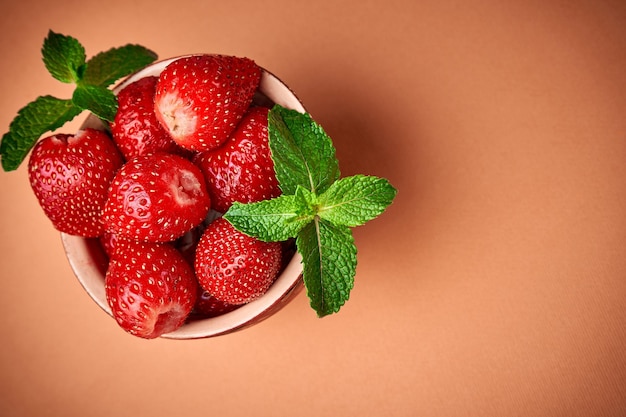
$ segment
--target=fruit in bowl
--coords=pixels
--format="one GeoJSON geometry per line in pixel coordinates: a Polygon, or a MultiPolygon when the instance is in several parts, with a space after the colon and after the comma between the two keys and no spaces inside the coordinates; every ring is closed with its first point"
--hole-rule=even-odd
{"type": "Polygon", "coordinates": [[[382,214],[397,192],[386,179],[363,175],[341,178],[332,141],[306,111],[292,91],[275,76],[248,58],[210,54],[195,54],[156,61],[156,54],[135,44],[112,49],[86,60],[83,46],[74,38],[50,32],[42,49],[46,66],[54,78],[77,85],[71,100],[42,96],[19,111],[0,145],[3,169],[14,170],[33,148],[28,161],[30,183],[43,210],[60,233],[69,262],[86,292],[130,334],[147,339],[158,337],[185,339],[215,336],[243,329],[274,314],[305,286],[312,307],[320,317],[337,312],[349,297],[356,269],[356,248],[350,230],[382,214]],[[77,133],[45,135],[86,110],[91,112],[77,133]],[[118,78],[125,78],[119,85],[109,88],[118,78]]]}

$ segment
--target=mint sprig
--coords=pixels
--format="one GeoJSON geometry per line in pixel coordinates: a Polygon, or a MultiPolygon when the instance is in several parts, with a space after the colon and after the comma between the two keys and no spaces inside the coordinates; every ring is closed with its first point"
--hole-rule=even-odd
{"type": "Polygon", "coordinates": [[[87,61],[85,50],[79,41],[72,37],[49,31],[42,48],[42,56],[45,67],[54,78],[64,83],[75,84],[75,89],[71,99],[61,99],[47,95],[39,97],[19,110],[9,127],[9,131],[3,135],[0,145],[0,156],[3,169],[9,171],[17,169],[40,137],[46,133],[56,130],[85,110],[89,111],[105,121],[113,121],[117,110],[117,100],[114,94],[108,87],[117,80],[130,74],[155,61],[158,57],[155,53],[139,45],[127,45],[100,53],[87,61]]]}
{"type": "Polygon", "coordinates": [[[303,260],[303,278],[311,306],[320,317],[338,312],[348,299],[354,284],[357,261],[357,252],[351,228],[362,225],[380,215],[392,202],[398,191],[385,179],[372,176],[360,175],[341,178],[332,140],[309,115],[276,105],[270,110],[268,118],[269,140],[276,176],[283,194],[273,199],[254,203],[234,203],[224,216],[238,230],[264,241],[281,241],[295,237],[297,249],[303,260]]]}

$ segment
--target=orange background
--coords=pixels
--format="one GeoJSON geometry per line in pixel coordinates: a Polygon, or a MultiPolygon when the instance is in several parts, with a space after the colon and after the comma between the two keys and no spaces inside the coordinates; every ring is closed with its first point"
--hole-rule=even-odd
{"type": "MultiPolygon", "coordinates": [[[[25,169],[0,174],[0,372],[0,415],[7,416],[428,416],[626,416],[626,3],[622,1],[510,1],[398,0],[376,1],[235,1],[20,0],[2,6],[0,48],[0,125],[5,132],[19,108],[42,93],[67,98],[72,91],[47,75],[38,53],[49,28],[79,38],[89,54],[130,42],[144,44],[164,57],[196,52],[214,52],[251,57],[288,83],[334,140],[344,175],[363,173],[387,177],[400,190],[396,201],[383,216],[355,231],[359,263],[352,297],[339,314],[318,320],[303,292],[277,315],[256,326],[233,335],[193,341],[141,340],[124,333],[83,291],[66,262],[58,234],[48,223],[30,191],[25,169]]],[[[63,129],[73,133],[77,120],[63,129]]]]}

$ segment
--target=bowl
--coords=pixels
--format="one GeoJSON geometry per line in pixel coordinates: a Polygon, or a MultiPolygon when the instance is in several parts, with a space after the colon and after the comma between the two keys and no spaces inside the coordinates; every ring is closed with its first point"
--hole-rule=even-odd
{"type": "MultiPolygon", "coordinates": [[[[303,287],[301,256],[296,252],[288,262],[268,291],[261,297],[232,311],[216,317],[189,320],[175,331],[160,336],[170,339],[192,339],[205,338],[228,334],[255,325],[276,313],[296,296],[303,287]]],[[[106,299],[104,280],[108,259],[98,238],[87,238],[61,233],[61,240],[69,263],[76,277],[84,289],[97,305],[109,315],[114,322],[112,313],[106,299]]],[[[303,105],[290,88],[271,72],[261,68],[261,76],[259,88],[254,98],[255,103],[270,106],[274,103],[301,112],[305,112],[303,105]]],[[[180,56],[156,62],[131,75],[115,87],[113,91],[118,92],[127,85],[145,76],[158,75],[171,62],[184,56],[180,56]]],[[[104,130],[105,126],[96,116],[89,115],[80,128],[90,127],[104,130]]]]}

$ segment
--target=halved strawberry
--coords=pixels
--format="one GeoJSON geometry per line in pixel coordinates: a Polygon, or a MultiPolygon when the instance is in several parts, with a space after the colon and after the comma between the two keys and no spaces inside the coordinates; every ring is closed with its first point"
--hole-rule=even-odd
{"type": "Polygon", "coordinates": [[[231,136],[224,145],[217,149],[198,154],[194,161],[201,169],[205,177],[213,208],[219,212],[225,213],[234,201],[244,203],[255,202],[279,196],[281,192],[275,174],[269,146],[268,131],[268,115],[269,109],[264,107],[252,107],[245,115],[231,136]]]}
{"type": "Polygon", "coordinates": [[[179,238],[202,222],[210,209],[210,200],[202,174],[198,167],[188,160],[177,155],[160,153],[151,155],[137,156],[126,163],[117,173],[111,185],[108,198],[104,207],[104,220],[107,231],[115,233],[122,237],[143,241],[158,242],[168,242],[179,238]]]}
{"type": "Polygon", "coordinates": [[[107,198],[107,190],[116,172],[123,164],[122,157],[109,136],[104,132],[92,129],[86,129],[74,135],[60,134],[46,137],[36,144],[29,159],[28,173],[31,186],[41,206],[55,228],[62,232],[85,237],[98,237],[104,232],[101,212],[107,198]]]}
{"type": "Polygon", "coordinates": [[[126,331],[136,336],[149,339],[174,331],[184,323],[195,305],[197,298],[197,285],[192,268],[178,251],[169,244],[163,244],[127,241],[118,245],[110,261],[105,277],[105,291],[108,303],[118,324],[126,331]]]}
{"type": "Polygon", "coordinates": [[[157,118],[178,144],[183,148],[195,151],[206,151],[220,146],[232,132],[251,103],[260,80],[261,70],[253,61],[247,58],[219,55],[195,55],[177,59],[168,65],[160,74],[156,89],[154,106],[157,118]]]}
{"type": "Polygon", "coordinates": [[[247,303],[259,297],[265,293],[274,281],[281,267],[281,242],[264,242],[239,232],[225,218],[219,218],[208,225],[196,248],[195,269],[196,276],[201,286],[217,299],[229,304],[238,305],[247,303]]]}
{"type": "Polygon", "coordinates": [[[149,76],[140,79],[124,87],[117,96],[119,106],[114,120],[111,126],[111,132],[114,141],[127,160],[138,155],[144,155],[161,151],[172,153],[182,153],[183,151],[174,141],[169,134],[158,121],[154,112],[154,98],[158,76],[149,76]]]}

